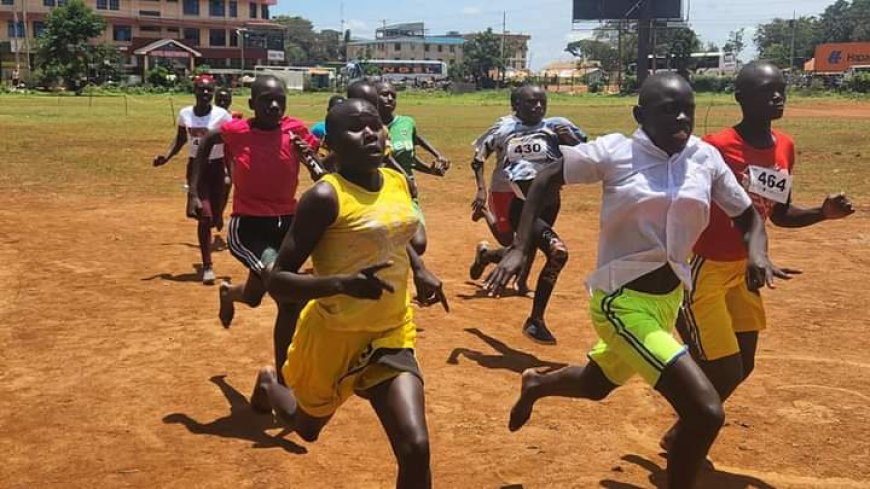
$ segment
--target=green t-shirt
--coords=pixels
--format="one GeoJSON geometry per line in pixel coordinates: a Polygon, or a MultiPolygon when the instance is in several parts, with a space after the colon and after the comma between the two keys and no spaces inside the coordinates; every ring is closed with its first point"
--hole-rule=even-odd
{"type": "Polygon", "coordinates": [[[407,116],[395,116],[392,122],[388,125],[393,153],[392,154],[395,159],[408,175],[413,175],[413,171],[415,152],[415,142],[416,128],[414,119],[407,116]]]}

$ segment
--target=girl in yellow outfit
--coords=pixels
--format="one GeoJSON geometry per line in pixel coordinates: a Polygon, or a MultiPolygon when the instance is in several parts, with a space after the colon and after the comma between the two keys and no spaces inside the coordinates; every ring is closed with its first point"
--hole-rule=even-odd
{"type": "Polygon", "coordinates": [[[283,244],[274,269],[270,272],[267,289],[280,302],[310,301],[301,313],[283,370],[286,388],[277,381],[277,373],[271,366],[260,370],[252,404],[274,409],[277,418],[307,441],[314,441],[338,407],[355,392],[370,401],[386,431],[399,464],[397,488],[423,488],[431,486],[428,439],[424,408],[423,382],[414,353],[416,334],[407,283],[412,270],[422,304],[430,304],[440,300],[446,305],[440,281],[427,270],[408,244],[420,225],[404,175],[380,167],[384,153],[385,141],[377,109],[363,100],[349,100],[331,110],[326,119],[328,143],[337,156],[338,173],[326,175],[300,199],[294,223],[283,244]],[[310,255],[313,263],[314,275],[298,274],[298,270],[310,255]]]}

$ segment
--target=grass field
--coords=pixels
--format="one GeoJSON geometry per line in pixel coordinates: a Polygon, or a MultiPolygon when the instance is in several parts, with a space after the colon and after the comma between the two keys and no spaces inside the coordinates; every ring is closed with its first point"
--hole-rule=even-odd
{"type": "MultiPolygon", "coordinates": [[[[387,441],[365,401],[354,399],[344,406],[316,444],[306,444],[250,410],[246,400],[258,366],[270,362],[273,305],[239,310],[232,330],[222,330],[217,319],[217,290],[202,286],[192,265],[198,262],[194,224],[183,217],[183,157],[158,170],[151,167],[152,156],[165,151],[173,138],[176,110],[193,100],[188,96],[66,97],[5,95],[0,98],[0,366],[0,487],[223,487],[362,488],[391,486],[395,470],[387,441]]],[[[507,431],[507,412],[518,390],[520,372],[527,367],[580,362],[594,339],[581,280],[594,264],[599,190],[594,187],[570,187],[557,228],[573,253],[556,291],[547,319],[561,343],[553,348],[531,344],[518,330],[531,304],[526,298],[487,299],[466,276],[475,243],[489,234],[468,218],[474,186],[469,165],[471,141],[509,108],[506,94],[425,97],[400,93],[399,112],[416,117],[420,132],[455,162],[445,179],[420,176],[421,198],[431,232],[427,263],[444,281],[454,311],[420,310],[418,355],[424,371],[436,488],[634,488],[660,485],[665,462],[657,450],[658,437],[674,418],[664,402],[639,381],[633,381],[601,404],[550,399],[540,403],[528,427],[513,435],[507,431]]],[[[860,210],[850,219],[795,231],[772,229],[772,255],[778,262],[805,270],[804,275],[767,293],[770,329],[763,334],[756,373],[727,404],[728,422],[711,454],[717,469],[703,474],[701,488],[870,488],[870,326],[861,305],[870,299],[870,137],[870,102],[834,98],[792,99],[780,127],[797,140],[796,202],[816,206],[827,192],[846,190],[860,210]]],[[[593,135],[632,131],[631,97],[559,96],[552,98],[549,114],[569,117],[593,135]]],[[[695,133],[702,134],[734,123],[739,114],[728,96],[698,96],[695,133]]],[[[313,123],[323,117],[327,94],[290,96],[287,113],[313,123]]],[[[242,281],[245,271],[227,253],[215,255],[217,275],[242,281]]],[[[236,99],[234,109],[246,111],[246,100],[236,99]]]]}

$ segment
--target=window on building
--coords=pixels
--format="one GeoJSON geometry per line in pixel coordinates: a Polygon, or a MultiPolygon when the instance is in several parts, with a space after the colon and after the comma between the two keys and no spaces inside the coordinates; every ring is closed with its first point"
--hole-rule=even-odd
{"type": "Polygon", "coordinates": [[[200,42],[200,30],[197,28],[184,28],[183,33],[183,39],[185,43],[191,46],[199,46],[200,42]]]}
{"type": "Polygon", "coordinates": [[[200,13],[199,0],[184,0],[183,7],[183,15],[193,15],[198,16],[200,13]]]}
{"type": "Polygon", "coordinates": [[[139,29],[140,33],[144,36],[150,37],[154,37],[155,33],[159,37],[162,32],[162,28],[158,26],[140,26],[139,29]]]}
{"type": "Polygon", "coordinates": [[[115,25],[113,27],[113,40],[117,42],[129,42],[132,37],[132,30],[131,26],[115,25]]]}
{"type": "Polygon", "coordinates": [[[14,0],[0,0],[0,5],[14,5],[14,0]]]}
{"type": "Polygon", "coordinates": [[[101,10],[107,10],[108,8],[108,0],[96,0],[96,9],[101,10]]]}
{"type": "Polygon", "coordinates": [[[8,29],[8,38],[24,38],[24,24],[21,20],[16,23],[12,20],[7,21],[8,29]]]}
{"type": "Polygon", "coordinates": [[[160,17],[162,12],[158,11],[144,10],[140,10],[139,13],[140,16],[156,17],[160,17]]]}
{"type": "Polygon", "coordinates": [[[234,0],[230,0],[232,1],[229,1],[229,17],[235,18],[238,17],[238,2],[234,0]]]}
{"type": "Polygon", "coordinates": [[[230,30],[229,36],[228,41],[229,39],[229,46],[232,47],[238,47],[238,34],[234,31],[236,30],[230,30]]]}
{"type": "Polygon", "coordinates": [[[43,5],[46,7],[54,7],[56,4],[55,0],[43,0],[43,5]]]}
{"type": "Polygon", "coordinates": [[[213,17],[225,17],[225,4],[224,0],[209,0],[209,15],[213,17]]]}
{"type": "Polygon", "coordinates": [[[56,0],[56,5],[58,6],[62,6],[66,5],[67,1],[65,0],[56,0]]]}
{"type": "Polygon", "coordinates": [[[400,51],[401,49],[401,43],[394,43],[394,51],[400,51]]]}
{"type": "Polygon", "coordinates": [[[227,42],[226,35],[226,30],[222,29],[210,29],[209,34],[209,46],[219,46],[221,47],[226,46],[227,42]]]}
{"type": "Polygon", "coordinates": [[[440,45],[439,43],[437,51],[440,53],[443,52],[443,45],[440,45]]]}
{"type": "Polygon", "coordinates": [[[450,53],[455,53],[455,46],[450,46],[450,53]]]}
{"type": "Polygon", "coordinates": [[[109,10],[115,11],[119,11],[120,9],[120,0],[109,0],[109,10]]]}
{"type": "Polygon", "coordinates": [[[424,50],[425,52],[429,52],[430,50],[430,44],[424,44],[424,50]]]}
{"type": "Polygon", "coordinates": [[[166,30],[168,34],[175,34],[176,36],[180,33],[180,29],[177,27],[167,27],[166,30]]]}
{"type": "Polygon", "coordinates": [[[35,21],[32,23],[33,29],[33,36],[35,37],[39,37],[44,32],[45,28],[45,23],[41,21],[35,21]]]}
{"type": "Polygon", "coordinates": [[[249,18],[256,19],[257,17],[257,4],[253,2],[249,2],[249,18]]]}
{"type": "Polygon", "coordinates": [[[262,6],[261,4],[261,18],[264,19],[268,20],[269,18],[269,9],[268,5],[263,4],[262,6]]]}

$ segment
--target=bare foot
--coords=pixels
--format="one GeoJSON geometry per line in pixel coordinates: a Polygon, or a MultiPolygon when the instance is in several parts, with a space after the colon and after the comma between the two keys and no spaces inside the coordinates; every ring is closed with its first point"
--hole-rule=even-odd
{"type": "Polygon", "coordinates": [[[226,281],[222,281],[219,287],[219,301],[220,305],[219,312],[219,318],[223,327],[225,328],[229,328],[234,317],[234,303],[229,296],[230,283],[226,281]]]}
{"type": "Polygon", "coordinates": [[[677,424],[675,423],[662,437],[659,444],[661,449],[665,452],[669,452],[673,444],[674,439],[676,435],[677,424]]]}
{"type": "Polygon", "coordinates": [[[475,222],[476,222],[485,217],[486,209],[482,207],[481,208],[474,210],[471,219],[475,222]]]}
{"type": "Polygon", "coordinates": [[[517,401],[510,411],[509,430],[513,432],[518,430],[527,423],[530,418],[534,404],[536,400],[531,391],[540,384],[541,373],[535,369],[531,368],[525,370],[522,375],[521,393],[517,401]]]}
{"type": "Polygon", "coordinates": [[[528,286],[526,283],[517,283],[517,294],[524,297],[528,297],[528,296],[532,291],[528,286]]]}
{"type": "Polygon", "coordinates": [[[250,399],[250,404],[253,410],[259,413],[272,413],[272,407],[267,394],[267,387],[272,383],[277,383],[277,373],[273,367],[269,366],[261,369],[258,374],[255,384],[253,392],[250,399]]]}

